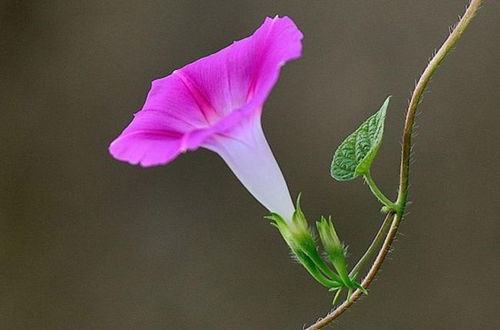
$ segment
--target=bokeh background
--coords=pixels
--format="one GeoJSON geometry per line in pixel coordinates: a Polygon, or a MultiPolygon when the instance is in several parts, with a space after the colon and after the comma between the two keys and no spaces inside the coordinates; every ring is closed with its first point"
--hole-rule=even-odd
{"type": "MultiPolygon", "coordinates": [[[[168,166],[144,169],[113,160],[107,153],[107,147],[141,106],[151,81],[251,33],[266,16],[290,15],[305,34],[303,59],[287,64],[264,110],[264,128],[294,196],[303,192],[303,207],[311,220],[333,213],[340,235],[349,244],[351,261],[358,258],[382,221],[378,205],[361,179],[351,183],[335,183],[329,176],[329,164],[335,147],[365,118],[376,110],[388,94],[394,95],[388,114],[385,139],[374,169],[374,177],[391,197],[396,193],[400,140],[405,107],[415,80],[466,6],[467,0],[435,1],[431,0],[321,1],[291,0],[205,1],[151,0],[103,1],[91,0],[9,1],[0,4],[0,329],[299,329],[329,311],[331,296],[292,261],[277,231],[262,217],[266,212],[243,188],[217,155],[204,150],[184,155],[168,166]]],[[[484,7],[433,80],[420,108],[412,178],[410,214],[402,225],[395,247],[368,295],[334,324],[337,329],[499,329],[500,182],[498,145],[500,78],[500,3],[486,0],[484,7]]]]}

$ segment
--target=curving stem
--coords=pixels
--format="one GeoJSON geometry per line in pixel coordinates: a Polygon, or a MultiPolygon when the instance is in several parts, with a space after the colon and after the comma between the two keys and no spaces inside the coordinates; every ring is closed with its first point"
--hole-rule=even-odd
{"type": "MultiPolygon", "coordinates": [[[[390,249],[397,232],[400,223],[403,217],[404,211],[407,203],[410,165],[411,143],[416,111],[422,97],[423,93],[431,78],[446,56],[454,46],[470,23],[482,3],[482,0],[472,0],[466,10],[463,16],[459,21],[451,33],[429,63],[420,78],[412,94],[408,108],[403,132],[400,171],[400,177],[398,197],[396,203],[398,210],[397,214],[393,215],[391,226],[380,250],[370,269],[361,284],[364,288],[368,287],[381,267],[390,249]]],[[[350,297],[335,309],[317,322],[305,330],[314,330],[323,328],[347,310],[362,294],[360,289],[354,291],[350,297]]],[[[372,243],[369,249],[373,247],[372,243]]]]}

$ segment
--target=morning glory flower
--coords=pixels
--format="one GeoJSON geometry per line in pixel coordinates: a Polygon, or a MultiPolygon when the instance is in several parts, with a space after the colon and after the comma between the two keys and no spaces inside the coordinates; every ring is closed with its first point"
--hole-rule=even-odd
{"type": "Polygon", "coordinates": [[[203,147],[219,154],[242,183],[258,201],[270,211],[291,220],[294,208],[285,180],[264,135],[261,124],[261,112],[266,99],[278,78],[280,69],[286,61],[300,57],[302,33],[289,17],[266,18],[264,22],[251,36],[235,42],[222,50],[187,65],[168,76],[154,81],[142,109],[136,113],[131,123],[110,145],[109,151],[116,159],[145,167],[167,164],[183,152],[203,147]]]}

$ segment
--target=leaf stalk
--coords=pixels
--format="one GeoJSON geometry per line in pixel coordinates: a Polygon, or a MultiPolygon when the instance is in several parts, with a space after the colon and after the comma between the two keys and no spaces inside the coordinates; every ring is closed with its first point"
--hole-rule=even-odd
{"type": "Polygon", "coordinates": [[[368,171],[364,176],[365,181],[376,198],[391,211],[398,212],[398,205],[390,200],[388,197],[386,197],[378,187],[373,179],[371,175],[371,171],[368,171]]]}

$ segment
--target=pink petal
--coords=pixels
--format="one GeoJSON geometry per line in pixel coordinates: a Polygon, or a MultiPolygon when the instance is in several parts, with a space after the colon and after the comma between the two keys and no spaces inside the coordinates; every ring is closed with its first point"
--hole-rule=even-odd
{"type": "Polygon", "coordinates": [[[224,116],[233,111],[240,108],[246,104],[251,103],[257,108],[261,108],[265,100],[278,77],[280,68],[286,61],[300,57],[301,51],[301,44],[302,34],[289,17],[277,18],[266,18],[263,24],[252,36],[236,42],[230,46],[214,54],[190,64],[174,73],[183,76],[204,98],[206,105],[210,106],[219,116],[224,116]]]}
{"type": "Polygon", "coordinates": [[[194,62],[176,71],[172,75],[154,81],[142,110],[137,113],[133,121],[110,146],[110,153],[117,159],[144,166],[153,166],[167,163],[186,150],[193,150],[203,145],[204,141],[214,135],[235,135],[231,130],[242,131],[238,129],[245,116],[259,115],[266,98],[278,78],[280,68],[286,61],[300,56],[302,35],[291,19],[287,17],[265,18],[264,24],[251,36],[236,42],[214,54],[194,62]]]}
{"type": "Polygon", "coordinates": [[[109,148],[110,153],[118,160],[126,161],[134,165],[139,164],[145,167],[150,166],[165,164],[174,159],[181,151],[181,147],[183,134],[169,129],[163,124],[168,120],[164,112],[153,110],[143,110],[136,114],[134,119],[130,125],[125,129],[119,137],[112,142],[109,148]]]}

